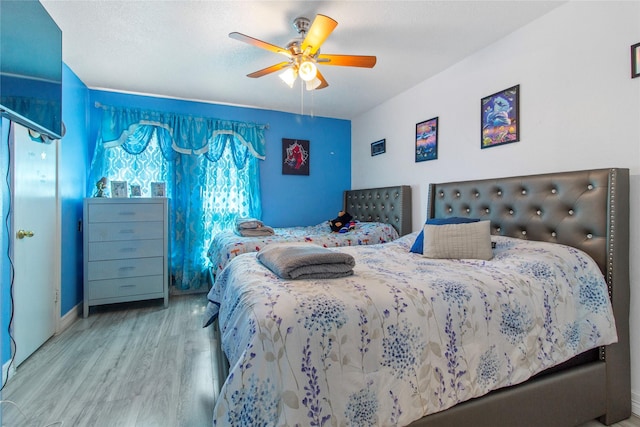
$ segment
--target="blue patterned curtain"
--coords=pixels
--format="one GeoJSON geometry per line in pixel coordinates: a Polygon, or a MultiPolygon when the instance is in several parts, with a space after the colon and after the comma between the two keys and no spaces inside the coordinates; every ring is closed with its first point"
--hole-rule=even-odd
{"type": "Polygon", "coordinates": [[[97,181],[104,177],[110,180],[126,181],[130,185],[140,185],[143,197],[150,196],[150,182],[166,182],[167,195],[170,199],[170,273],[172,280],[172,292],[203,292],[207,290],[209,262],[207,252],[211,237],[217,232],[234,227],[237,216],[262,217],[259,178],[259,160],[264,158],[264,125],[237,122],[138,110],[103,107],[103,117],[89,176],[90,197],[95,192],[97,181]]]}

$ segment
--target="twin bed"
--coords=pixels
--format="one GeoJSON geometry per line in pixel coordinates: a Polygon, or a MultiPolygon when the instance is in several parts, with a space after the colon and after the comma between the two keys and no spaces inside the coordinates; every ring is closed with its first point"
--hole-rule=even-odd
{"type": "Polygon", "coordinates": [[[240,236],[234,230],[217,234],[212,240],[208,252],[212,267],[211,272],[213,278],[234,258],[242,253],[256,252],[269,244],[279,242],[305,242],[327,247],[334,247],[377,244],[391,241],[411,231],[411,186],[393,186],[388,187],[354,190],[348,190],[343,193],[343,210],[349,212],[357,223],[354,229],[346,233],[332,232],[327,221],[311,226],[274,228],[274,235],[246,237],[240,236]]]}
{"type": "MultiPolygon", "coordinates": [[[[464,239],[464,245],[495,243],[487,259],[434,259],[410,252],[418,231],[380,245],[332,248],[354,258],[353,275],[338,279],[282,280],[261,264],[254,253],[241,254],[222,270],[208,296],[217,339],[221,342],[220,362],[225,379],[214,407],[213,425],[503,426],[573,426],[597,418],[608,425],[631,416],[629,342],[629,174],[627,169],[604,169],[429,185],[428,218],[474,218],[487,227],[487,238],[464,239]]],[[[425,236],[424,250],[434,242],[425,236]]],[[[468,230],[454,223],[453,231],[468,230]]]]}

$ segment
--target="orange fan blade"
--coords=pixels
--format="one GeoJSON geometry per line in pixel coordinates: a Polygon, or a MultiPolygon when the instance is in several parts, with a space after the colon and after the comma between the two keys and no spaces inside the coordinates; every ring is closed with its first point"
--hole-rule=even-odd
{"type": "Polygon", "coordinates": [[[291,58],[291,54],[288,50],[283,48],[263,41],[237,32],[233,32],[229,34],[230,38],[238,40],[257,47],[276,53],[279,53],[291,58]]]}
{"type": "Polygon", "coordinates": [[[277,64],[276,64],[258,71],[252,73],[247,75],[247,77],[256,78],[284,69],[291,65],[291,63],[289,62],[282,62],[277,64]]]}
{"type": "Polygon", "coordinates": [[[324,15],[318,14],[314,20],[301,46],[302,53],[308,48],[310,48],[309,55],[314,55],[318,50],[322,44],[335,28],[338,22],[324,15]]]}
{"type": "Polygon", "coordinates": [[[314,90],[319,90],[328,87],[329,85],[318,69],[316,76],[321,82],[321,84],[314,90]]]}
{"type": "Polygon", "coordinates": [[[317,62],[323,65],[346,66],[372,68],[376,65],[377,58],[374,56],[346,55],[330,54],[320,54],[317,58],[317,62]]]}

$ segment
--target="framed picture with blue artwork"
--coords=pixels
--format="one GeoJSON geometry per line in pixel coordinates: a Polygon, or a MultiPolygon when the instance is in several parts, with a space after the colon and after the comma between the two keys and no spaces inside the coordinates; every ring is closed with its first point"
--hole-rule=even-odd
{"type": "Polygon", "coordinates": [[[481,148],[483,149],[515,142],[520,141],[519,105],[519,85],[517,85],[485,97],[481,99],[481,148]]]}
{"type": "Polygon", "coordinates": [[[416,124],[415,155],[415,162],[419,162],[437,159],[438,137],[438,117],[433,118],[416,124]]]}
{"type": "Polygon", "coordinates": [[[371,143],[371,156],[374,156],[379,155],[385,153],[386,149],[386,141],[387,140],[384,139],[371,143]]]}

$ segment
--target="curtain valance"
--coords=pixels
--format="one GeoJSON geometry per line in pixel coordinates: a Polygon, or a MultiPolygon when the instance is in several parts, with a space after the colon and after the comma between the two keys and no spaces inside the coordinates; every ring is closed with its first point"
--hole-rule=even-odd
{"type": "Polygon", "coordinates": [[[156,133],[163,155],[168,160],[173,160],[179,154],[204,154],[207,159],[215,161],[220,157],[227,143],[234,141],[240,144],[231,144],[236,160],[245,159],[249,154],[261,160],[265,160],[265,143],[264,132],[266,125],[225,120],[137,109],[100,106],[103,110],[100,138],[104,148],[121,146],[130,154],[138,154],[145,150],[153,133],[156,133]]]}

